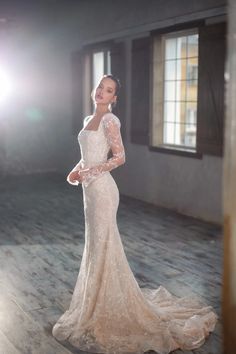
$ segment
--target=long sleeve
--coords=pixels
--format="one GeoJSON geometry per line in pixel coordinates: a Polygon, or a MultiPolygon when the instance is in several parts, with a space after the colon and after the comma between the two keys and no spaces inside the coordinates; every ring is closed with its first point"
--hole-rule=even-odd
{"type": "Polygon", "coordinates": [[[120,132],[120,123],[119,119],[113,116],[107,116],[103,123],[104,125],[104,130],[107,141],[110,148],[112,152],[112,157],[105,162],[96,166],[91,167],[85,175],[85,178],[83,182],[85,186],[88,186],[92,181],[105,172],[110,171],[125,163],[125,152],[122,139],[120,132]]]}
{"type": "Polygon", "coordinates": [[[80,160],[74,167],[71,172],[75,171],[79,171],[81,167],[82,161],[82,159],[80,159],[80,160]]]}

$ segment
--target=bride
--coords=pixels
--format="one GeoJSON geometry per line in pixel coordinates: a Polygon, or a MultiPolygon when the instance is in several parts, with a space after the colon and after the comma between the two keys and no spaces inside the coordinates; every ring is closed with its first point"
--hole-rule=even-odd
{"type": "Polygon", "coordinates": [[[129,266],[122,244],[116,220],[116,215],[119,202],[119,191],[110,171],[125,163],[125,153],[120,132],[120,120],[112,113],[111,108],[116,102],[120,88],[119,80],[112,75],[104,75],[93,92],[94,113],[84,119],[84,126],[78,135],[78,139],[81,151],[81,159],[69,174],[66,180],[73,185],[82,184],[83,192],[85,223],[85,244],[79,273],[69,308],[58,320],[52,329],[53,336],[59,340],[66,340],[79,349],[87,352],[112,354],[121,353],[141,354],[149,350],[153,350],[161,354],[166,354],[176,349],[195,349],[202,345],[209,334],[214,328],[218,318],[211,307],[201,303],[200,299],[192,297],[177,298],[161,286],[157,289],[140,288],[129,266]],[[111,149],[112,157],[108,159],[108,153],[111,149]]]}

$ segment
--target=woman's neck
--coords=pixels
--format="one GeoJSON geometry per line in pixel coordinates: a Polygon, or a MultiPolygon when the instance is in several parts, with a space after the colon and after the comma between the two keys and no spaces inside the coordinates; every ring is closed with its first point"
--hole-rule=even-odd
{"type": "Polygon", "coordinates": [[[99,116],[105,114],[105,113],[109,113],[110,111],[108,106],[96,106],[94,110],[94,111],[93,115],[95,116],[99,116]]]}

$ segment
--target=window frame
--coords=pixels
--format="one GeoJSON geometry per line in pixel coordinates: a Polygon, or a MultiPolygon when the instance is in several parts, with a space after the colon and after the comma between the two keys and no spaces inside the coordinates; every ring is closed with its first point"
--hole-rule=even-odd
{"type": "MultiPolygon", "coordinates": [[[[151,109],[149,115],[149,132],[148,136],[149,140],[148,146],[149,150],[164,153],[202,159],[204,155],[223,157],[224,147],[225,111],[225,81],[224,77],[225,67],[227,63],[227,23],[224,17],[218,20],[220,21],[209,22],[205,19],[197,20],[182,24],[177,24],[162,28],[156,29],[150,32],[150,37],[153,43],[153,36],[174,32],[181,30],[188,30],[192,28],[198,28],[199,32],[198,91],[197,120],[197,137],[196,152],[191,152],[152,146],[151,138],[152,120],[152,113],[151,109]]],[[[149,103],[151,108],[153,107],[153,95],[151,94],[153,89],[153,79],[152,75],[153,69],[153,44],[150,47],[150,70],[149,74],[150,78],[149,83],[149,103]]]]}
{"type": "Polygon", "coordinates": [[[122,123],[121,128],[122,134],[125,140],[126,130],[126,72],[124,64],[125,60],[125,45],[124,41],[116,40],[113,39],[95,43],[84,44],[76,51],[71,53],[71,91],[72,113],[72,134],[76,136],[81,128],[84,117],[91,114],[93,110],[93,103],[90,98],[93,87],[92,68],[92,57],[93,53],[103,51],[110,51],[110,68],[113,75],[119,78],[122,84],[122,89],[119,94],[119,101],[117,106],[113,107],[113,113],[119,116],[122,123]],[[87,59],[87,64],[85,63],[87,59]]]}
{"type": "Polygon", "coordinates": [[[108,42],[96,43],[96,44],[84,46],[83,51],[84,49],[84,61],[83,65],[85,70],[83,72],[83,105],[84,103],[83,112],[85,117],[87,114],[91,114],[88,112],[92,112],[93,108],[93,103],[91,99],[89,104],[89,98],[94,87],[93,76],[94,76],[93,59],[93,55],[96,53],[103,52],[107,54],[105,55],[104,56],[104,67],[107,67],[108,64],[107,55],[111,50],[112,44],[114,42],[108,42]],[[86,60],[88,61],[87,66],[86,68],[86,60]],[[88,77],[85,77],[86,74],[88,74],[88,77]]]}
{"type": "MultiPolygon", "coordinates": [[[[154,56],[154,41],[159,37],[161,45],[161,60],[164,64],[165,56],[164,44],[165,38],[171,38],[178,37],[182,34],[183,35],[194,34],[199,32],[199,27],[205,24],[201,21],[190,25],[180,25],[169,28],[153,31],[151,34],[152,39],[151,42],[150,57],[151,55],[150,72],[150,107],[149,130],[149,150],[154,151],[161,152],[169,154],[177,155],[202,159],[203,154],[198,152],[197,132],[198,126],[198,118],[196,121],[196,149],[189,148],[184,146],[167,144],[154,145],[153,142],[154,116],[153,117],[154,99],[154,67],[155,63],[154,56]]],[[[161,124],[161,128],[163,131],[164,121],[164,112],[163,108],[164,104],[164,100],[162,96],[161,107],[161,111],[162,117],[159,122],[157,122],[161,124]]],[[[164,65],[161,70],[162,70],[162,89],[161,95],[164,96],[165,85],[164,84],[164,65]]],[[[197,82],[200,75],[198,73],[197,82]]],[[[198,106],[198,96],[197,98],[197,108],[198,106]]],[[[160,133],[163,134],[163,132],[160,133]]]]}

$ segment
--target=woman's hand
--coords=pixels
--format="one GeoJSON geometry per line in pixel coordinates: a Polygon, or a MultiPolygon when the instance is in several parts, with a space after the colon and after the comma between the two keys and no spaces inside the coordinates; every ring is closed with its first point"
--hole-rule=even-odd
{"type": "Polygon", "coordinates": [[[72,185],[77,185],[82,182],[79,174],[80,170],[74,170],[76,171],[71,171],[67,177],[67,182],[72,185]]]}
{"type": "Polygon", "coordinates": [[[85,169],[81,169],[73,171],[71,171],[67,177],[67,179],[68,183],[73,185],[77,185],[85,180],[89,173],[91,173],[91,168],[87,168],[85,169]]]}
{"type": "Polygon", "coordinates": [[[85,178],[91,177],[91,175],[95,174],[97,170],[93,167],[88,168],[82,169],[71,171],[67,177],[68,184],[69,183],[73,185],[79,185],[77,184],[82,183],[87,179],[85,178]]]}
{"type": "Polygon", "coordinates": [[[91,172],[92,168],[88,168],[84,169],[81,169],[79,172],[79,181],[82,183],[88,176],[91,172]]]}

